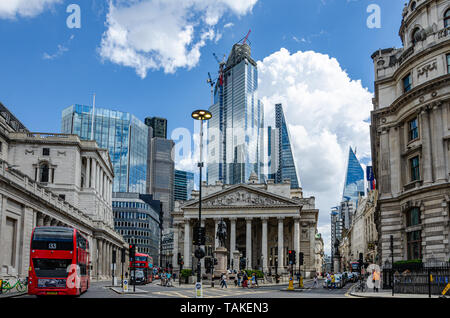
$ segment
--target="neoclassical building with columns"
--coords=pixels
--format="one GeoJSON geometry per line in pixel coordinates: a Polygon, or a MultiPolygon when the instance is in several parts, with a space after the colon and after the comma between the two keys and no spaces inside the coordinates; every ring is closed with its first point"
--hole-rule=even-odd
{"type": "Polygon", "coordinates": [[[450,257],[450,124],[450,0],[410,0],[404,7],[399,34],[403,47],[378,50],[372,55],[375,75],[375,95],[373,101],[374,109],[371,114],[371,141],[373,166],[379,194],[374,217],[377,226],[379,262],[389,268],[392,254],[395,262],[407,260],[437,261],[448,261],[450,257]],[[390,250],[390,236],[393,237],[393,254],[390,250]]]}
{"type": "MultiPolygon", "coordinates": [[[[214,252],[219,245],[216,235],[218,224],[222,219],[227,225],[227,241],[225,245],[228,253],[226,268],[239,270],[240,258],[245,257],[245,269],[261,269],[265,274],[286,273],[289,268],[287,250],[296,250],[297,262],[296,270],[298,270],[298,258],[299,252],[304,252],[304,264],[301,269],[303,275],[309,276],[316,271],[315,266],[315,236],[317,229],[318,211],[315,207],[315,197],[303,198],[301,189],[291,189],[289,180],[276,185],[272,180],[259,184],[257,175],[253,173],[247,184],[223,185],[220,181],[213,185],[208,185],[204,182],[202,188],[202,226],[206,226],[206,242],[205,249],[208,257],[214,257],[214,252]]],[[[184,268],[196,269],[197,260],[194,256],[193,235],[193,228],[198,221],[199,204],[198,199],[198,192],[194,190],[191,201],[176,204],[172,214],[174,222],[174,250],[172,263],[175,271],[179,270],[177,258],[179,253],[184,257],[184,268]]],[[[204,258],[202,264],[202,272],[205,273],[204,258]]]]}
{"type": "MultiPolygon", "coordinates": [[[[114,231],[112,207],[112,182],[114,175],[111,161],[107,150],[99,148],[95,141],[82,141],[77,135],[32,133],[0,102],[0,278],[26,277],[28,273],[31,232],[35,226],[62,226],[76,228],[88,238],[91,257],[91,277],[95,279],[108,279],[112,276],[111,263],[113,251],[116,251],[118,264],[120,261],[120,250],[127,247],[122,236],[114,231]]],[[[122,274],[117,271],[116,276],[122,274]]]]}

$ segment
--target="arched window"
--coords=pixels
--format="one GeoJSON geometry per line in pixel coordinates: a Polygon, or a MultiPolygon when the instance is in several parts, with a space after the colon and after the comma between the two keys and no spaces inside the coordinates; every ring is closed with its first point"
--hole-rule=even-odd
{"type": "Polygon", "coordinates": [[[450,9],[449,9],[445,12],[444,17],[444,27],[449,27],[450,25],[450,9]]]}
{"type": "Polygon", "coordinates": [[[411,11],[414,11],[416,7],[416,3],[414,0],[411,4],[410,9],[411,7],[411,11]]]}
{"type": "Polygon", "coordinates": [[[414,45],[418,42],[420,41],[421,37],[420,30],[421,32],[420,28],[415,28],[412,34],[411,40],[414,45]]]}
{"type": "Polygon", "coordinates": [[[44,163],[40,165],[39,169],[39,173],[40,179],[39,177],[40,182],[46,183],[49,182],[49,167],[47,163],[44,163]]]}

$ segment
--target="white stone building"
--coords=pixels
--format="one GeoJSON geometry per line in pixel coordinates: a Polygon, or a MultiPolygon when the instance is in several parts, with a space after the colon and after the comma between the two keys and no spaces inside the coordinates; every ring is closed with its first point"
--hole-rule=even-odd
{"type": "Polygon", "coordinates": [[[117,250],[117,262],[120,262],[120,250],[126,246],[122,237],[113,230],[112,200],[112,187],[113,171],[107,150],[100,149],[94,141],[81,141],[76,135],[46,134],[30,133],[0,102],[0,141],[1,145],[0,176],[0,277],[26,277],[28,273],[31,232],[35,226],[63,226],[74,227],[83,233],[89,239],[91,258],[91,277],[98,279],[105,279],[111,277],[111,267],[112,251],[117,250]]]}
{"type": "MultiPolygon", "coordinates": [[[[297,267],[299,251],[304,253],[304,265],[301,269],[302,273],[308,277],[316,271],[316,239],[318,211],[315,207],[315,197],[303,198],[300,188],[291,192],[290,182],[275,184],[271,179],[265,184],[258,184],[257,177],[253,172],[248,184],[225,185],[217,181],[215,185],[208,185],[204,182],[202,188],[202,222],[206,229],[206,251],[215,251],[219,243],[215,235],[219,221],[224,220],[227,225],[228,237],[226,245],[228,253],[228,268],[238,270],[240,257],[246,257],[246,268],[263,270],[265,274],[278,272],[280,274],[287,273],[288,267],[288,250],[295,250],[297,257],[297,267]]],[[[184,268],[196,268],[197,259],[193,257],[194,247],[192,243],[192,229],[198,219],[198,191],[193,191],[193,199],[181,206],[177,205],[172,214],[174,218],[174,258],[172,263],[175,270],[179,270],[177,263],[177,256],[180,252],[184,259],[184,268]]],[[[202,272],[206,268],[202,265],[202,272]]]]}
{"type": "Polygon", "coordinates": [[[379,195],[376,219],[380,236],[379,245],[380,258],[379,263],[390,261],[390,235],[394,237],[394,261],[413,259],[427,260],[433,258],[443,261],[448,261],[450,257],[449,239],[450,169],[449,151],[450,142],[450,0],[417,0],[411,1],[405,6],[399,34],[404,47],[397,49],[393,48],[378,50],[372,55],[375,69],[375,97],[373,101],[374,109],[371,116],[371,129],[372,157],[379,195]]]}

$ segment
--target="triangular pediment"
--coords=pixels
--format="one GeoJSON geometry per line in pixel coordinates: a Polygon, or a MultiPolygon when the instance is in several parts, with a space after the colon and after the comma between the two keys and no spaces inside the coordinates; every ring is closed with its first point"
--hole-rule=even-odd
{"type": "MultiPolygon", "coordinates": [[[[262,207],[273,206],[284,207],[301,206],[301,204],[297,201],[246,185],[238,185],[212,194],[203,198],[202,199],[202,209],[232,207],[262,207]]],[[[181,208],[198,208],[198,200],[188,203],[181,208]]]]}

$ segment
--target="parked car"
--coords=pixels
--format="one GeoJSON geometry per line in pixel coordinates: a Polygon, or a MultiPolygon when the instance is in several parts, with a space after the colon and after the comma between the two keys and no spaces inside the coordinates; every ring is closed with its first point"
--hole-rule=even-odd
{"type": "Polygon", "coordinates": [[[344,278],[342,274],[338,273],[339,274],[335,274],[335,280],[336,288],[343,288],[344,285],[345,287],[345,283],[344,278]]]}

